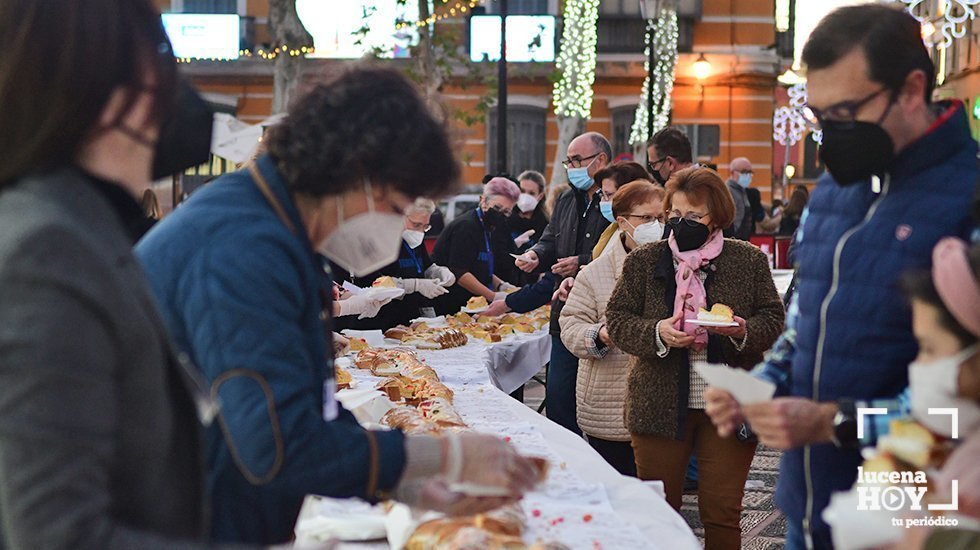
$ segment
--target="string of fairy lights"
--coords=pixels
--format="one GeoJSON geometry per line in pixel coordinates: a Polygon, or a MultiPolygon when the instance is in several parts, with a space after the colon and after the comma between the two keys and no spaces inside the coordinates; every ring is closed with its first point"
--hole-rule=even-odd
{"type": "Polygon", "coordinates": [[[653,131],[655,132],[667,126],[672,105],[672,94],[678,54],[677,48],[679,36],[678,22],[676,9],[662,8],[657,19],[648,19],[644,67],[646,74],[631,130],[630,143],[646,143],[648,139],[649,116],[653,116],[653,131]],[[650,33],[653,33],[653,45],[656,60],[653,73],[653,83],[650,82],[649,63],[650,33]],[[648,111],[649,96],[648,91],[652,83],[653,88],[652,115],[648,111]]]}
{"type": "MultiPolygon", "coordinates": [[[[434,13],[425,19],[412,22],[400,21],[395,26],[396,31],[412,27],[419,29],[432,25],[439,21],[467,14],[480,4],[480,0],[458,1],[447,10],[443,10],[442,13],[434,13]]],[[[289,55],[291,58],[315,54],[315,49],[311,46],[297,46],[281,45],[273,48],[260,48],[254,51],[247,49],[239,49],[239,58],[259,58],[269,61],[276,59],[279,55],[289,55]]],[[[177,63],[189,63],[195,61],[225,62],[236,60],[231,58],[221,58],[217,57],[207,58],[194,57],[196,58],[177,58],[177,63]]],[[[444,6],[449,4],[450,0],[436,0],[444,6]]]]}
{"type": "MultiPolygon", "coordinates": [[[[297,57],[309,55],[315,53],[315,48],[311,46],[291,47],[284,45],[273,48],[267,49],[260,48],[253,52],[249,49],[245,49],[239,50],[239,58],[246,57],[257,57],[266,60],[274,60],[280,55],[287,55],[291,57],[297,57]]],[[[188,63],[194,61],[235,61],[235,59],[214,57],[206,58],[194,57],[196,58],[176,58],[177,63],[188,63]]]]}
{"type": "Polygon", "coordinates": [[[564,28],[562,34],[562,45],[556,60],[556,68],[562,75],[553,87],[553,99],[555,116],[589,118],[593,96],[593,84],[595,79],[598,11],[599,0],[567,0],[563,14],[564,18],[564,28]]]}
{"type": "MultiPolygon", "coordinates": [[[[465,14],[474,8],[479,4],[479,0],[472,0],[468,2],[458,2],[448,10],[440,14],[433,13],[426,19],[414,22],[401,22],[395,25],[396,30],[400,30],[411,27],[421,28],[429,26],[439,21],[465,14]]],[[[448,4],[448,0],[441,0],[443,4],[448,4]]]]}

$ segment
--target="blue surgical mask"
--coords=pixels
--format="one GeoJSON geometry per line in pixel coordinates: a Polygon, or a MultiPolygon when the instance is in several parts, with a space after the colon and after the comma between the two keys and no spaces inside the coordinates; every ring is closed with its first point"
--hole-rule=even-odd
{"type": "Polygon", "coordinates": [[[601,201],[599,204],[600,211],[604,218],[613,224],[615,221],[615,217],[613,213],[611,201],[601,201]]]}
{"type": "Polygon", "coordinates": [[[752,179],[752,174],[742,172],[738,175],[737,183],[743,188],[747,188],[750,186],[752,179]]]}
{"type": "Polygon", "coordinates": [[[594,180],[588,173],[588,167],[580,167],[578,168],[568,168],[567,170],[570,183],[576,188],[582,191],[586,191],[594,185],[594,180]]]}
{"type": "Polygon", "coordinates": [[[594,184],[594,180],[588,173],[588,169],[595,161],[599,157],[595,157],[585,166],[579,167],[577,168],[567,167],[567,172],[570,183],[577,189],[583,191],[589,190],[594,184]]]}

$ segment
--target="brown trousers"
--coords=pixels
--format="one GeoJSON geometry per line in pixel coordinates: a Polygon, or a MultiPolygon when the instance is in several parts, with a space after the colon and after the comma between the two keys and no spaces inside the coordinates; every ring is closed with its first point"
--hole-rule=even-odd
{"type": "Polygon", "coordinates": [[[700,517],[705,529],[706,550],[738,550],[741,546],[740,518],[745,484],[756,447],[755,442],[741,442],[734,437],[720,438],[710,419],[703,410],[689,409],[685,437],[680,441],[648,435],[632,434],[632,438],[638,477],[643,480],[663,480],[668,503],[676,510],[680,511],[685,476],[692,451],[696,454],[698,469],[698,498],[700,517]]]}

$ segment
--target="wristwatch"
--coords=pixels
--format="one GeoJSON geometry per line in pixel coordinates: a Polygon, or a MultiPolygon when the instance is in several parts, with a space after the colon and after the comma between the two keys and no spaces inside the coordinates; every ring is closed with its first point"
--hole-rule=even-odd
{"type": "Polygon", "coordinates": [[[852,399],[840,399],[838,402],[838,411],[833,420],[832,440],[835,446],[842,449],[855,449],[859,448],[859,444],[857,433],[856,402],[852,399]]]}

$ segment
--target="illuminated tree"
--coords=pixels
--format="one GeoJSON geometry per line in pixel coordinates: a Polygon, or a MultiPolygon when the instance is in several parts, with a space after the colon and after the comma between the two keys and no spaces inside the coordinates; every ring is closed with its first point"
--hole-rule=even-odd
{"type": "Polygon", "coordinates": [[[649,138],[649,116],[653,117],[653,133],[667,126],[672,105],[672,94],[677,58],[678,32],[677,12],[670,2],[664,2],[656,19],[648,19],[647,32],[647,47],[645,51],[645,70],[647,77],[644,81],[636,111],[630,137],[630,141],[639,157],[645,156],[646,152],[645,144],[649,138]],[[650,33],[653,33],[654,63],[653,76],[652,113],[648,113],[648,103],[651,97],[649,93],[650,82],[649,63],[650,33]]]}
{"type": "Polygon", "coordinates": [[[590,115],[593,97],[593,85],[595,78],[598,10],[599,0],[565,0],[563,12],[563,29],[559,53],[556,60],[556,68],[560,75],[553,88],[553,100],[559,133],[551,181],[553,185],[567,183],[567,176],[560,163],[565,157],[568,145],[573,138],[584,131],[586,121],[590,115]]]}

